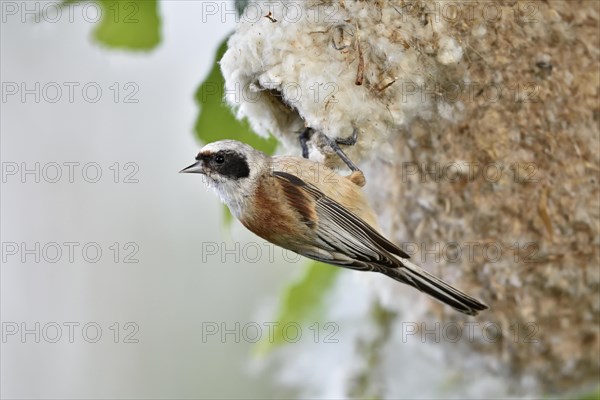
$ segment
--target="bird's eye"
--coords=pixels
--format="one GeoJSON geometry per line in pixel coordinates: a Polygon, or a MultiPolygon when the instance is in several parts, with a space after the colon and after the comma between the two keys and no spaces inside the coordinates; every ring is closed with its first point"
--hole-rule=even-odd
{"type": "Polygon", "coordinates": [[[220,155],[216,155],[214,159],[214,161],[218,164],[222,164],[226,161],[225,160],[224,156],[220,155]]]}

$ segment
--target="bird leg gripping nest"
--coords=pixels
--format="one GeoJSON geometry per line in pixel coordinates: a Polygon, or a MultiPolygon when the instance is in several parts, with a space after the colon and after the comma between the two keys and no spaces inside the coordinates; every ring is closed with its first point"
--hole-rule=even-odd
{"type": "MultiPolygon", "coordinates": [[[[333,139],[323,134],[321,134],[324,139],[329,146],[339,157],[352,172],[361,172],[359,168],[352,162],[340,147],[339,145],[353,146],[357,143],[358,135],[358,130],[354,128],[352,135],[346,138],[339,138],[333,139]]],[[[300,132],[299,139],[300,145],[302,149],[302,156],[308,159],[309,155],[308,142],[313,134],[315,133],[313,128],[307,127],[300,132]]]]}

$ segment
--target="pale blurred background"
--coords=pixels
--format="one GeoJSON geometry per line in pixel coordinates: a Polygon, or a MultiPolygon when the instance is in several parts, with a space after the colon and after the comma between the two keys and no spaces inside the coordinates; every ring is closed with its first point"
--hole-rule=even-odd
{"type": "MultiPolygon", "coordinates": [[[[235,18],[201,20],[201,2],[161,1],[162,41],[151,53],[135,53],[104,48],[90,39],[94,24],[86,21],[78,10],[70,22],[67,12],[57,23],[21,21],[21,14],[1,16],[1,77],[3,84],[1,111],[1,157],[4,175],[1,194],[1,231],[3,247],[1,275],[1,317],[4,337],[1,346],[1,394],[3,398],[260,398],[286,395],[253,369],[253,343],[202,339],[202,322],[263,323],[271,318],[283,284],[301,269],[302,262],[290,268],[277,250],[272,260],[265,251],[258,261],[230,256],[224,264],[217,255],[202,262],[202,243],[247,243],[257,239],[235,223],[230,231],[223,229],[222,208],[215,196],[204,189],[200,177],[177,173],[192,162],[200,146],[191,133],[198,110],[192,95],[211,68],[217,46],[234,28],[235,18]],[[24,242],[28,249],[54,242],[60,244],[63,253],[56,263],[46,262],[57,255],[51,245],[36,263],[34,255],[14,254],[12,246],[24,242]],[[13,82],[32,88],[40,81],[40,102],[30,93],[22,102],[20,94],[6,95],[13,82]],[[82,246],[95,241],[103,251],[98,263],[86,262],[81,253],[82,246]],[[103,91],[98,103],[87,102],[81,93],[84,84],[95,81],[103,91]],[[102,337],[95,343],[88,343],[82,335],[82,326],[91,322],[102,327],[102,337]],[[97,162],[103,174],[97,183],[88,183],[82,176],[82,166],[97,162]],[[21,179],[21,162],[31,169],[40,162],[40,183],[30,174],[21,179]],[[56,95],[50,86],[43,94],[44,85],[55,81],[62,89],[62,98],[54,104],[46,100],[56,95]],[[21,339],[21,324],[32,330],[39,321],[40,343],[32,333],[21,339]],[[124,103],[124,96],[132,91],[129,82],[138,86],[137,103],[124,103]],[[124,257],[135,249],[128,242],[137,244],[136,263],[124,263],[124,257]],[[71,104],[65,82],[78,82],[71,104]],[[63,242],[79,242],[70,263],[68,249],[63,242]],[[68,162],[81,163],[74,167],[73,184],[68,181],[68,162]],[[52,163],[60,164],[63,178],[52,184],[56,171],[52,163]],[[55,343],[50,343],[56,335],[53,322],[62,327],[62,337],[55,343]],[[134,323],[140,328],[131,338],[139,343],[124,343],[125,336],[134,331],[134,323]],[[75,323],[73,344],[69,342],[68,323],[75,323]],[[120,323],[118,343],[114,343],[115,323],[120,323]],[[115,81],[120,87],[119,101],[114,101],[115,81]],[[115,262],[114,242],[120,245],[119,259],[115,262]],[[15,175],[6,175],[15,165],[20,169],[15,175]],[[124,183],[128,173],[138,183],[124,183]],[[115,162],[120,173],[115,184],[115,162]],[[11,336],[10,332],[16,325],[20,331],[11,336]]],[[[90,168],[86,177],[94,179],[95,169],[90,168]]],[[[89,328],[88,337],[96,336],[94,328],[89,328]]],[[[24,2],[12,2],[21,8],[24,2]]]]}

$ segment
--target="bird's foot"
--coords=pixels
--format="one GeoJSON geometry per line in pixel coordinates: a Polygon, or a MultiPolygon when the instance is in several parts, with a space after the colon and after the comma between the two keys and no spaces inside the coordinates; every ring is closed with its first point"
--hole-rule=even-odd
{"type": "Polygon", "coordinates": [[[356,144],[358,136],[358,129],[355,127],[351,136],[347,138],[342,138],[332,139],[327,136],[322,134],[325,139],[327,143],[338,156],[348,166],[351,171],[357,171],[362,173],[358,167],[352,162],[339,146],[340,144],[345,145],[352,145],[356,144]]]}
{"type": "Polygon", "coordinates": [[[310,158],[309,157],[309,151],[307,143],[313,135],[314,131],[311,127],[306,127],[301,131],[299,135],[299,139],[302,151],[302,157],[306,159],[310,158]]]}

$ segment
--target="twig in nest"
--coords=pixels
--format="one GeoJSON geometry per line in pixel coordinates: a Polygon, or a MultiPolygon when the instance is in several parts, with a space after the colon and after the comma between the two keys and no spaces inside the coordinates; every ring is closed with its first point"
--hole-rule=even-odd
{"type": "Polygon", "coordinates": [[[360,43],[360,36],[357,27],[357,34],[356,38],[358,57],[358,65],[357,74],[355,82],[356,85],[361,85],[363,84],[364,76],[364,59],[361,46],[360,43]]]}
{"type": "Polygon", "coordinates": [[[388,88],[397,81],[397,78],[394,78],[393,80],[385,85],[379,89],[378,88],[378,92],[382,92],[386,89],[388,88]]]}
{"type": "Polygon", "coordinates": [[[553,234],[552,221],[548,211],[547,201],[548,193],[547,187],[546,190],[542,191],[538,206],[538,212],[541,219],[551,239],[553,238],[553,234]]]}
{"type": "Polygon", "coordinates": [[[402,38],[401,37],[400,42],[404,48],[404,49],[408,49],[410,48],[410,44],[404,39],[402,38]]]}
{"type": "MultiPolygon", "coordinates": [[[[344,44],[345,41],[344,36],[344,27],[343,25],[339,25],[334,28],[335,30],[333,35],[332,36],[332,44],[334,49],[340,51],[350,47],[351,44],[344,44]],[[337,39],[339,35],[339,46],[336,42],[336,37],[337,39]]],[[[353,36],[351,33],[348,35],[353,36]]]]}
{"type": "Polygon", "coordinates": [[[272,15],[272,13],[270,10],[269,13],[267,15],[263,16],[268,19],[273,23],[277,22],[277,18],[276,20],[272,15]]]}

